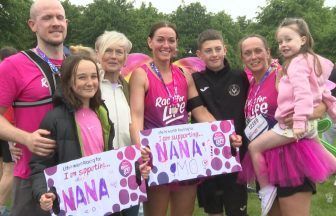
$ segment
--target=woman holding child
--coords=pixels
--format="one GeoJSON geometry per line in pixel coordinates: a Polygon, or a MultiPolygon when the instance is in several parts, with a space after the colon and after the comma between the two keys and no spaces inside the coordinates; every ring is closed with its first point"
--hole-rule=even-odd
{"type": "MultiPolygon", "coordinates": [[[[260,179],[257,172],[259,170],[259,175],[267,172],[268,176],[267,180],[274,184],[275,190],[271,190],[272,194],[262,193],[265,191],[259,191],[262,201],[262,215],[297,215],[309,215],[312,196],[316,191],[316,187],[315,183],[325,179],[335,168],[334,161],[323,148],[316,139],[299,139],[295,142],[279,146],[275,146],[267,151],[263,154],[267,167],[256,171],[258,182],[260,179]],[[298,167],[297,165],[308,159],[298,159],[303,155],[309,155],[311,160],[306,162],[308,167],[302,166],[298,167]],[[313,170],[317,167],[321,167],[326,168],[317,173],[313,170]],[[319,155],[323,154],[326,157],[313,157],[314,154],[319,155]],[[280,178],[286,171],[285,178],[280,178]],[[294,177],[293,173],[298,174],[294,177]],[[281,163],[283,166],[278,167],[281,163]],[[287,179],[285,183],[284,179],[287,179]]],[[[276,122],[274,118],[278,106],[277,101],[278,93],[277,84],[282,77],[287,71],[283,72],[281,66],[275,61],[271,61],[270,51],[266,41],[261,35],[251,35],[242,39],[240,43],[241,57],[245,65],[253,74],[246,104],[245,111],[247,122],[251,121],[259,115],[263,117],[271,129],[276,122]]],[[[281,31],[289,21],[289,26],[304,22],[300,19],[290,19],[284,21],[279,28],[281,31]]],[[[290,37],[300,37],[307,37],[304,33],[296,33],[295,27],[290,37]]],[[[245,166],[245,178],[249,179],[252,174],[247,172],[245,166]]],[[[254,146],[249,146],[249,150],[250,154],[254,154],[254,146]]],[[[316,112],[322,106],[317,106],[314,111],[316,112]]],[[[308,118],[316,119],[314,114],[308,118]]],[[[288,38],[285,43],[290,43],[288,38]]],[[[272,138],[269,142],[275,141],[272,138]]],[[[301,43],[302,48],[305,43],[301,43]]]]}

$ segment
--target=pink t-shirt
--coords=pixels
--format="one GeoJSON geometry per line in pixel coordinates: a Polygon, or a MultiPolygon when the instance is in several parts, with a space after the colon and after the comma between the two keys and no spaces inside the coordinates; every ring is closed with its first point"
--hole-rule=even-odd
{"type": "Polygon", "coordinates": [[[274,119],[275,112],[277,107],[277,97],[278,93],[275,86],[276,78],[276,72],[274,71],[269,74],[267,78],[262,82],[258,84],[254,82],[254,79],[252,79],[248,93],[248,97],[246,101],[245,107],[245,111],[246,119],[253,118],[257,115],[262,114],[274,119]]]}
{"type": "Polygon", "coordinates": [[[305,55],[301,54],[291,60],[287,70],[287,74],[281,78],[279,84],[278,107],[276,111],[275,116],[279,123],[283,125],[284,118],[289,114],[293,114],[293,128],[305,128],[306,122],[309,116],[313,113],[313,109],[322,101],[328,100],[331,103],[327,103],[328,109],[332,110],[336,108],[336,100],[330,95],[330,90],[326,88],[326,83],[334,66],[334,64],[329,60],[317,55],[317,57],[321,65],[322,73],[320,76],[316,76],[317,64],[312,54],[305,55]],[[326,97],[328,92],[329,97],[327,100],[321,96],[324,92],[326,97]]]}
{"type": "MultiPolygon", "coordinates": [[[[31,62],[22,52],[7,58],[0,64],[0,107],[10,107],[14,101],[18,101],[33,102],[50,96],[47,80],[33,62],[31,62]]],[[[32,132],[38,129],[41,121],[47,112],[52,109],[52,104],[47,104],[45,105],[21,108],[14,107],[14,118],[16,127],[28,132],[32,132]]],[[[31,157],[31,153],[25,145],[18,144],[18,147],[22,149],[23,154],[20,160],[15,164],[14,171],[14,176],[20,177],[24,179],[28,178],[30,174],[29,162],[31,157]]],[[[62,61],[63,60],[54,60],[50,59],[56,66],[60,66],[62,61]]]]}
{"type": "MultiPolygon", "coordinates": [[[[176,105],[178,109],[177,113],[173,114],[169,112],[171,104],[168,92],[160,79],[153,74],[147,66],[146,64],[141,67],[146,71],[149,84],[148,90],[145,97],[144,124],[144,129],[158,128],[167,126],[172,125],[176,125],[183,124],[187,123],[187,118],[188,118],[186,109],[188,85],[185,77],[177,66],[172,65],[172,71],[174,74],[175,84],[177,88],[177,103],[176,105]]],[[[174,91],[174,86],[173,82],[165,84],[171,93],[175,92],[174,91]]]]}
{"type": "Polygon", "coordinates": [[[75,114],[76,122],[80,128],[81,134],[80,133],[82,143],[81,145],[84,156],[90,156],[90,155],[103,152],[104,144],[102,129],[101,123],[97,115],[94,111],[89,108],[82,108],[75,112],[75,114]]]}

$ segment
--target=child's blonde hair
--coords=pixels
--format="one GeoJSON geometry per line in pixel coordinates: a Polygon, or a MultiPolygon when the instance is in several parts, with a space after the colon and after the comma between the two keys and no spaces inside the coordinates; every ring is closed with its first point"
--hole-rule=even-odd
{"type": "Polygon", "coordinates": [[[97,62],[97,57],[95,52],[93,48],[80,45],[74,45],[69,47],[71,55],[83,55],[89,57],[95,61],[97,62]]]}

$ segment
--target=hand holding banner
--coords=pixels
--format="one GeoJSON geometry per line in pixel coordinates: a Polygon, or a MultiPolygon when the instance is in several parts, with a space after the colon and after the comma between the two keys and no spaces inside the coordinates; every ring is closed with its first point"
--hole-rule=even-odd
{"type": "Polygon", "coordinates": [[[141,144],[150,147],[152,154],[152,162],[153,166],[148,181],[149,186],[159,185],[179,181],[233,172],[241,171],[241,167],[238,152],[235,157],[231,153],[231,149],[229,136],[234,133],[233,121],[228,120],[209,123],[203,123],[179,125],[141,131],[140,134],[141,144]]]}
{"type": "Polygon", "coordinates": [[[96,215],[107,215],[138,204],[145,201],[147,197],[145,183],[143,180],[140,186],[136,183],[135,166],[135,162],[140,158],[140,151],[134,146],[128,146],[126,147],[93,155],[48,168],[44,171],[48,187],[55,187],[57,192],[60,205],[60,215],[71,215],[75,216],[96,215]]]}

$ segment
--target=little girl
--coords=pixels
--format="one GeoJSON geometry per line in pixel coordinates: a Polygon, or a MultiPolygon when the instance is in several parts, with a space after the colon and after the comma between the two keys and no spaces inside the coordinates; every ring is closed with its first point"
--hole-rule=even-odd
{"type": "Polygon", "coordinates": [[[43,210],[48,211],[58,207],[53,203],[57,195],[53,192],[47,192],[47,186],[43,171],[46,168],[53,166],[86,156],[113,149],[112,143],[114,136],[114,130],[113,125],[109,119],[107,110],[101,99],[101,93],[99,87],[99,81],[98,68],[96,64],[90,57],[80,56],[69,56],[63,63],[61,69],[61,87],[55,94],[54,109],[47,113],[40,126],[40,128],[50,131],[50,137],[56,141],[56,148],[54,153],[47,157],[42,157],[35,155],[32,158],[30,164],[32,172],[31,175],[33,194],[43,210]]]}
{"type": "Polygon", "coordinates": [[[249,149],[255,173],[261,189],[259,192],[262,204],[262,215],[266,215],[270,208],[276,196],[276,188],[274,185],[285,187],[301,185],[306,177],[315,182],[321,182],[327,179],[331,175],[336,172],[336,159],[319,144],[315,139],[317,132],[317,124],[316,120],[308,120],[314,109],[322,100],[327,106],[329,115],[336,121],[336,99],[331,96],[330,91],[326,89],[325,84],[334,66],[332,62],[314,53],[312,49],[313,45],[313,40],[305,21],[301,19],[286,18],[280,25],[276,33],[276,37],[279,45],[279,49],[285,60],[283,68],[283,74],[281,74],[278,86],[278,97],[277,99],[278,107],[274,116],[278,122],[271,130],[261,135],[249,144],[249,149]],[[267,150],[287,144],[291,143],[295,140],[304,146],[299,151],[278,155],[270,160],[265,159],[263,153],[267,150]],[[283,120],[289,115],[293,115],[293,129],[287,128],[283,120]]]}

